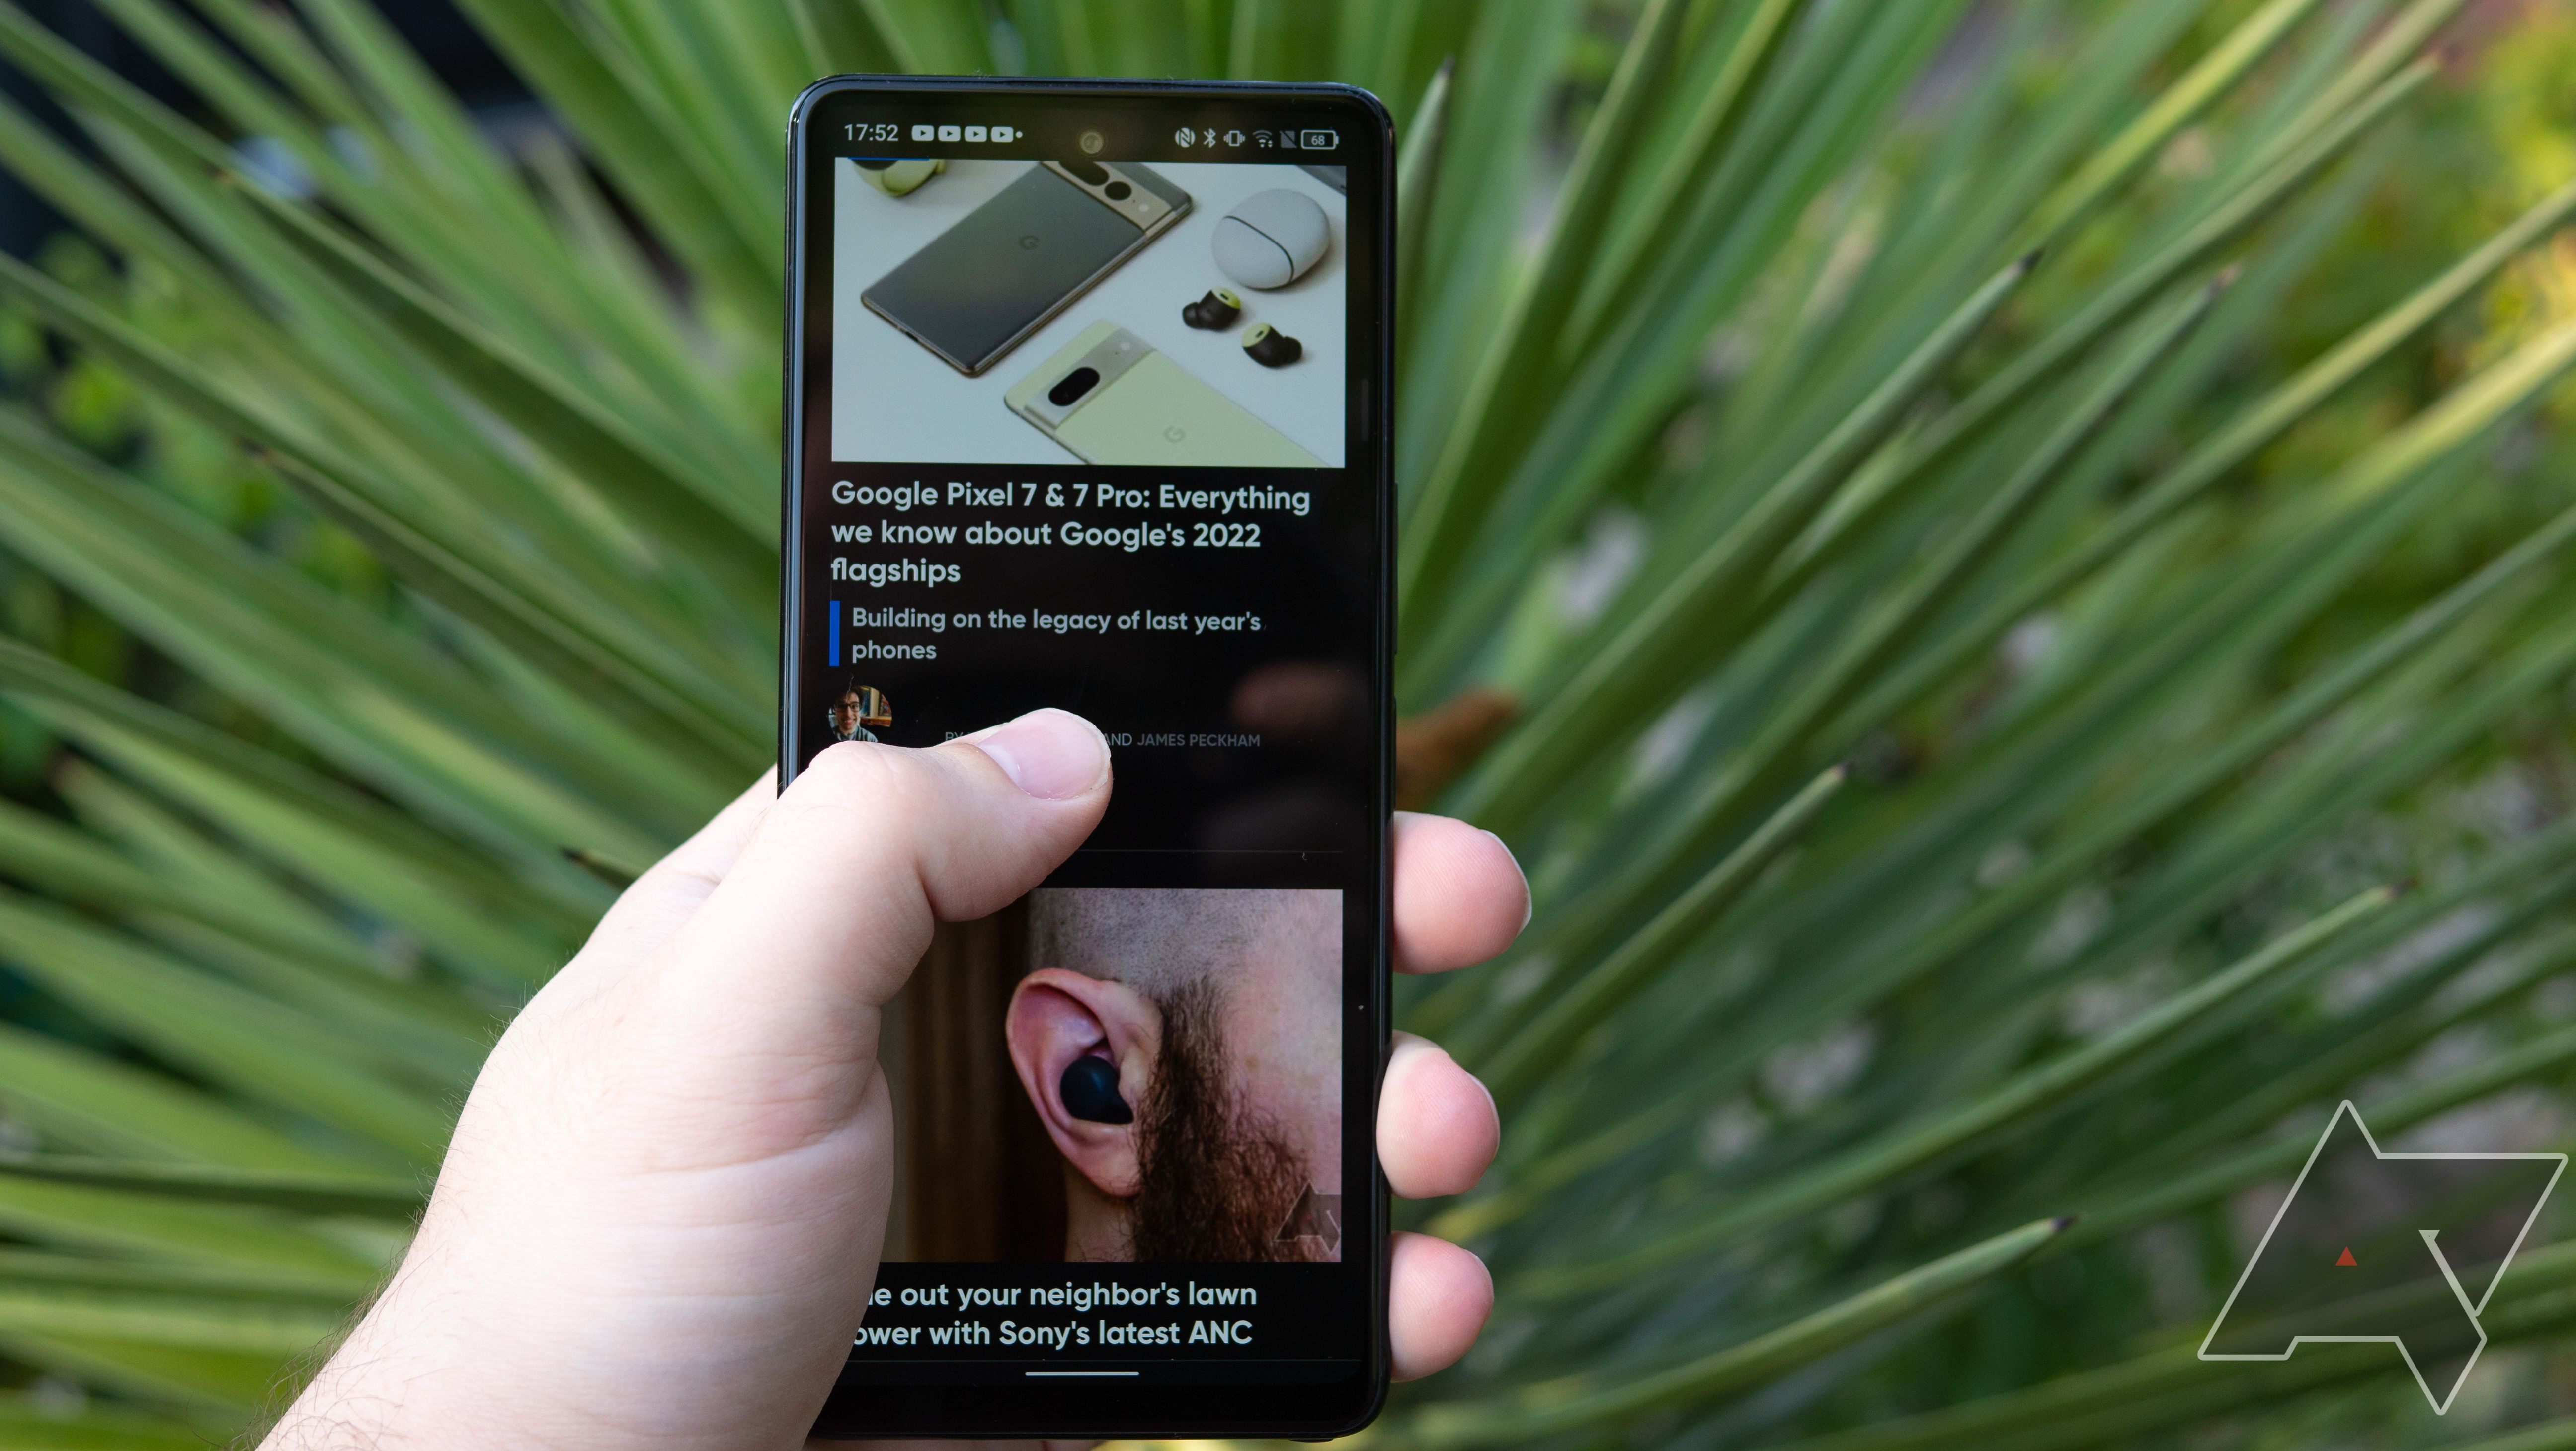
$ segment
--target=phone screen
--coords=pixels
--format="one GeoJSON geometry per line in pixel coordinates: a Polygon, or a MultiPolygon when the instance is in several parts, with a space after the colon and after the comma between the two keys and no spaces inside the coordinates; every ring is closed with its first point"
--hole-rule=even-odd
{"type": "Polygon", "coordinates": [[[1117,784],[1103,824],[1043,886],[993,919],[947,927],[889,1016],[880,1052],[894,1100],[898,1175],[883,1268],[823,1428],[839,1433],[1335,1434],[1365,1421],[1383,1388],[1384,1205],[1373,1158],[1374,1099],[1385,1039],[1390,597],[1386,390],[1391,158],[1385,114],[1364,94],[1335,87],[1180,87],[844,80],[809,91],[793,126],[782,774],[842,740],[929,747],[1046,705],[1083,713],[1109,736],[1117,784]]]}

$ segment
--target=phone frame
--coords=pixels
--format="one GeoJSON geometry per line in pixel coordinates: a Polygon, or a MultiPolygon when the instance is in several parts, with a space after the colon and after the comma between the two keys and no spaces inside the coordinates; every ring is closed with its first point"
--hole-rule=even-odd
{"type": "MultiPolygon", "coordinates": [[[[901,95],[1090,98],[1109,106],[1130,102],[1256,106],[1313,112],[1348,129],[1345,156],[1369,156],[1376,221],[1369,272],[1380,306],[1365,322],[1354,313],[1345,395],[1348,423],[1345,474],[1375,489],[1377,583],[1374,687],[1381,702],[1373,794],[1383,833],[1373,889],[1380,928],[1365,990],[1349,1005],[1375,1031],[1346,1034],[1345,1055],[1373,1053],[1364,1100],[1344,1102],[1344,1117],[1373,1127],[1391,1036],[1392,967],[1387,941],[1392,909],[1393,665],[1395,611],[1392,410],[1396,226],[1394,121],[1381,102],[1362,88],[1332,83],[1301,83],[853,75],[818,80],[797,98],[789,117],[783,313],[779,786],[783,790],[796,772],[794,716],[799,697],[804,596],[803,477],[810,464],[829,464],[829,433],[811,461],[803,447],[808,418],[830,418],[830,378],[806,375],[815,332],[828,358],[831,300],[813,297],[807,248],[811,208],[822,208],[819,237],[828,249],[830,152],[810,140],[819,116],[836,97],[901,95]]],[[[1387,1335],[1390,1204],[1385,1176],[1371,1149],[1364,1192],[1373,1211],[1364,1252],[1343,1259],[1367,1270],[1366,1323],[1355,1329],[1360,1371],[1346,1381],[1327,1383],[1159,1383],[1148,1386],[1086,1381],[941,1386],[836,1385],[812,1430],[816,1437],[1268,1438],[1327,1439],[1354,1433],[1374,1420],[1386,1398],[1392,1365],[1387,1335]]]]}

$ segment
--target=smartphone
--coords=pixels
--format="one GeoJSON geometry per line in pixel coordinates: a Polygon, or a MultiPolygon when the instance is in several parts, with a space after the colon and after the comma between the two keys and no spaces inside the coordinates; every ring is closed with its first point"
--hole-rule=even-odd
{"type": "MultiPolygon", "coordinates": [[[[1054,316],[1189,214],[1191,197],[1146,167],[1077,159],[1029,165],[997,193],[861,291],[862,302],[963,374],[979,376],[1054,316]]],[[[884,178],[909,169],[871,167],[885,158],[852,159],[850,164],[869,172],[882,192],[884,178]]]]}
{"type": "Polygon", "coordinates": [[[879,1051],[895,1104],[897,1180],[883,1263],[817,1436],[1336,1437],[1366,1425],[1384,1397],[1387,1206],[1372,1134],[1388,1036],[1387,909],[1391,774],[1391,123],[1367,93],[1339,86],[841,77],[798,100],[790,128],[780,762],[782,782],[843,740],[928,747],[1045,705],[1082,712],[1109,736],[1117,785],[1098,831],[1033,893],[990,919],[946,926],[889,1014],[879,1051]],[[1214,238],[1223,219],[1243,206],[1305,221],[1295,275],[1266,290],[1225,274],[1214,238]],[[1246,352],[1251,328],[1296,340],[1292,358],[1246,352]],[[1235,318],[1194,305],[1218,288],[1241,303],[1235,318]],[[995,367],[1015,347],[1035,365],[995,367]]]}
{"type": "Polygon", "coordinates": [[[1114,321],[1105,318],[1095,322],[1008,390],[1005,396],[1009,408],[1087,464],[1223,467],[1319,467],[1322,462],[1270,425],[1114,321]]]}

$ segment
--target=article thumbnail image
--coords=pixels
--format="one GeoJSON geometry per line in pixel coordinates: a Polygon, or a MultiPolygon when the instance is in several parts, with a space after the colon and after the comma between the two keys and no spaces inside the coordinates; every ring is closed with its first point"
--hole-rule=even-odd
{"type": "Polygon", "coordinates": [[[1341,1177],[1341,899],[1338,891],[1267,889],[1052,889],[1031,894],[1025,972],[1012,993],[1004,1029],[1014,1072],[1065,1165],[1067,1259],[1183,1263],[1339,1260],[1341,1177]]]}
{"type": "Polygon", "coordinates": [[[993,1263],[1142,1262],[1177,1263],[1338,1262],[1342,1253],[1342,900],[1339,891],[1280,889],[1041,889],[993,917],[944,928],[890,1012],[880,1047],[894,1101],[900,1186],[886,1240],[890,1260],[993,1263]]]}
{"type": "Polygon", "coordinates": [[[1263,164],[957,159],[887,163],[844,157],[833,164],[832,456],[845,462],[1148,465],[1289,468],[1340,467],[1344,460],[1347,206],[1340,169],[1263,164]]]}

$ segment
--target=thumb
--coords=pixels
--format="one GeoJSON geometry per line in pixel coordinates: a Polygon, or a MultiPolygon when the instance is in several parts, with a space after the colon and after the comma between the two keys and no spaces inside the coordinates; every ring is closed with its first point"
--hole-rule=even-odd
{"type": "Polygon", "coordinates": [[[720,884],[660,956],[661,987],[684,999],[705,995],[820,1025],[889,1002],[927,948],[935,919],[962,920],[988,915],[1025,893],[1078,847],[1100,820],[1111,790],[1110,752],[1098,729],[1077,714],[1045,708],[970,737],[921,751],[852,741],[825,749],[781,794],[720,884]]]}

